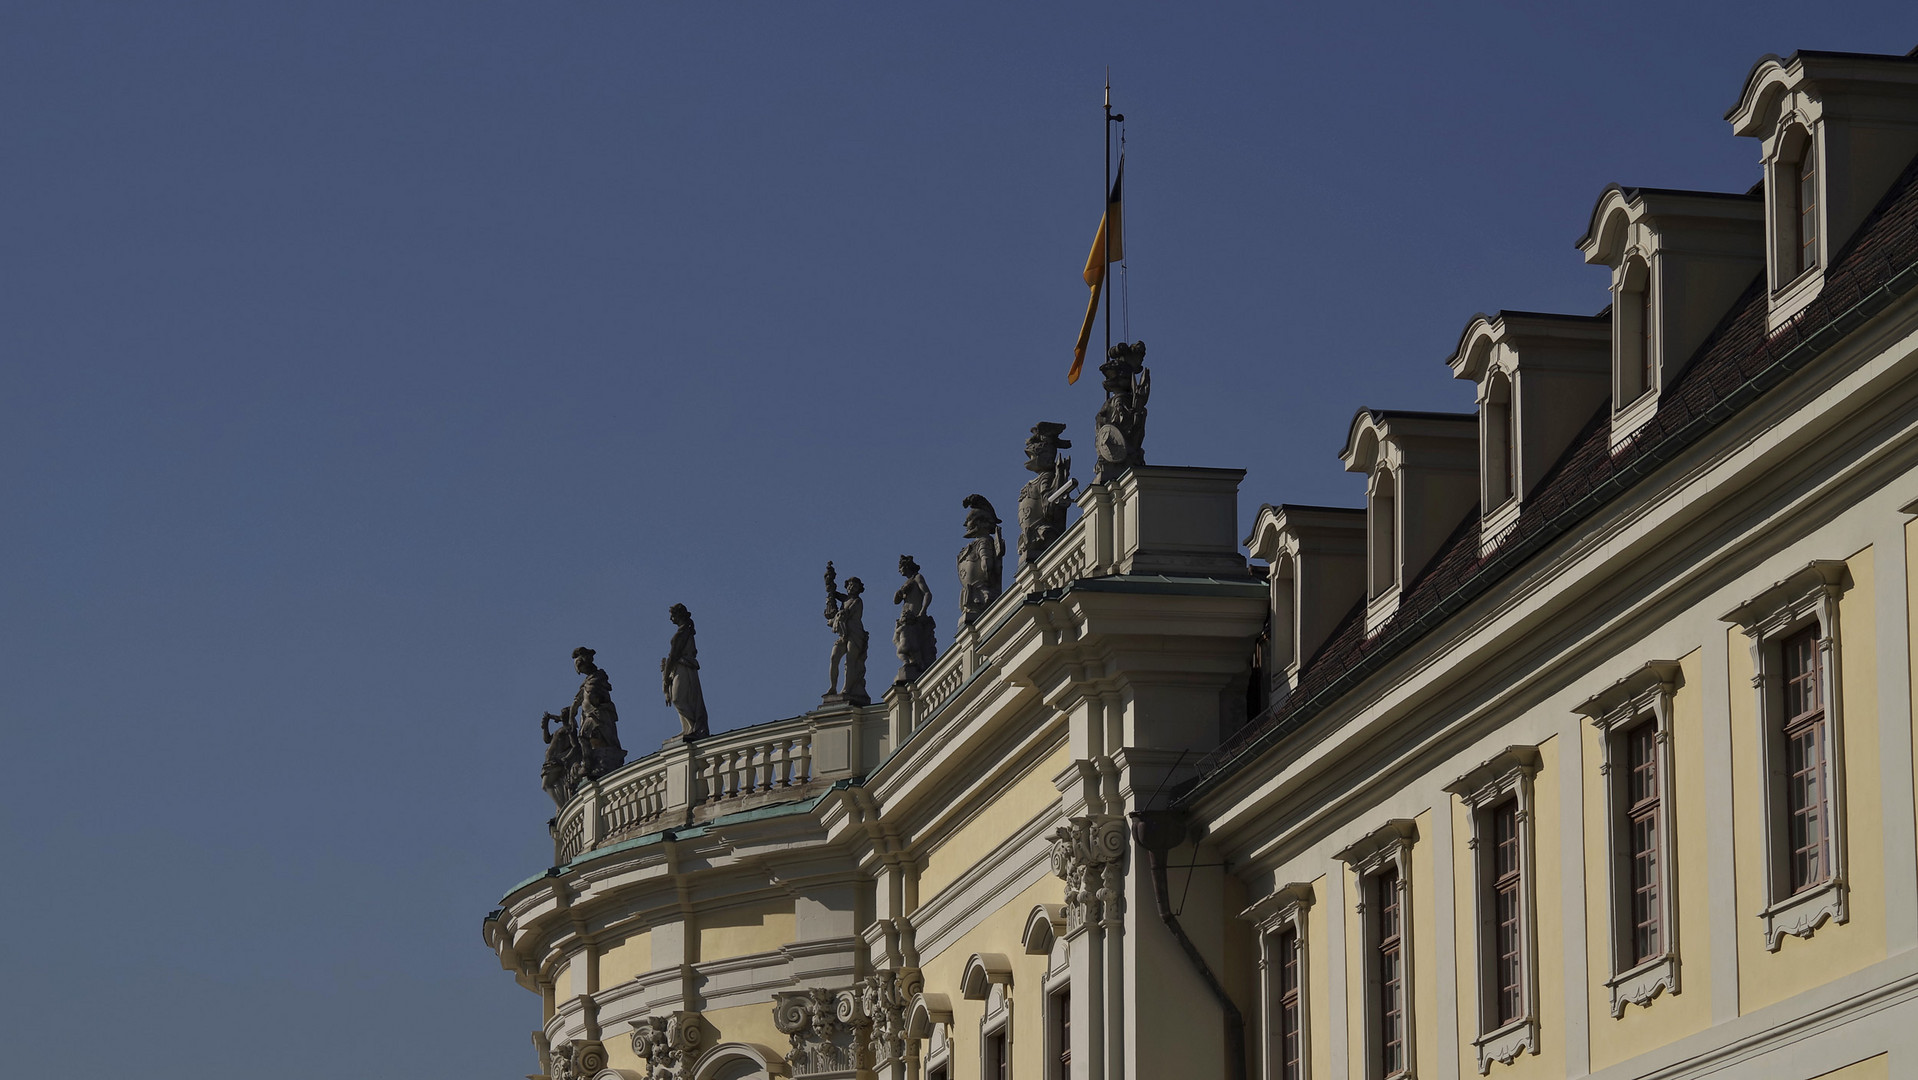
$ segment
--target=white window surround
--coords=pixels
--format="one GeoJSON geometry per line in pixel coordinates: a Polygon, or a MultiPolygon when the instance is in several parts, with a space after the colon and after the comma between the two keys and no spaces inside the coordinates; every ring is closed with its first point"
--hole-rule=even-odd
{"type": "Polygon", "coordinates": [[[1628,1003],[1647,1008],[1661,992],[1677,995],[1681,992],[1676,891],[1675,781],[1672,746],[1672,711],[1675,692],[1682,682],[1678,663],[1655,659],[1577,707],[1599,731],[1602,749],[1601,779],[1606,793],[1608,850],[1608,897],[1613,947],[1608,987],[1614,1020],[1622,1017],[1628,1003]],[[1654,723],[1659,811],[1657,874],[1661,955],[1646,961],[1627,960],[1631,934],[1625,838],[1618,834],[1625,815],[1625,778],[1620,763],[1620,735],[1649,716],[1654,723]]]}
{"type": "Polygon", "coordinates": [[[1806,117],[1790,111],[1779,119],[1774,136],[1765,140],[1762,159],[1768,227],[1768,282],[1771,295],[1767,329],[1776,329],[1809,304],[1822,290],[1828,254],[1826,231],[1823,220],[1825,202],[1823,189],[1827,170],[1815,166],[1824,160],[1817,127],[1806,117]],[[1806,153],[1813,155],[1817,227],[1810,267],[1798,267],[1800,241],[1797,170],[1806,153]]]}
{"type": "Polygon", "coordinates": [[[1760,788],[1764,799],[1766,904],[1760,913],[1767,950],[1777,951],[1786,935],[1808,938],[1828,920],[1841,924],[1848,921],[1846,801],[1838,603],[1849,579],[1843,560],[1816,560],[1722,617],[1747,634],[1752,655],[1762,768],[1760,788]],[[1822,778],[1828,803],[1826,840],[1830,845],[1830,870],[1824,882],[1793,892],[1789,889],[1783,798],[1783,690],[1779,644],[1786,636],[1816,625],[1827,743],[1822,778]]]}
{"type": "Polygon", "coordinates": [[[1299,1030],[1301,1077],[1311,1077],[1310,1038],[1310,1005],[1307,940],[1307,915],[1314,901],[1314,890],[1310,884],[1294,882],[1279,888],[1241,913],[1240,918],[1255,923],[1259,932],[1259,958],[1262,1029],[1262,1075],[1270,1080],[1279,1076],[1281,1049],[1276,1019],[1279,1009],[1279,968],[1283,960],[1277,953],[1278,937],[1289,930],[1293,934],[1295,974],[1299,988],[1299,1030]]]}
{"type": "Polygon", "coordinates": [[[1069,995],[1071,982],[1069,970],[1062,968],[1048,972],[1042,981],[1042,1050],[1045,1066],[1041,1074],[1049,1079],[1057,1075],[1057,1066],[1064,1048],[1059,1045],[1060,1019],[1058,1015],[1059,996],[1064,993],[1069,995]]]}
{"type": "Polygon", "coordinates": [[[1360,915],[1362,930],[1361,948],[1368,972],[1376,944],[1377,920],[1368,913],[1367,890],[1373,878],[1388,870],[1396,873],[1400,922],[1400,952],[1404,1069],[1386,1074],[1379,1059],[1381,1036],[1378,1026],[1378,985],[1369,974],[1363,981],[1364,1076],[1369,1080],[1412,1080],[1416,1067],[1416,1019],[1413,1008],[1415,979],[1411,881],[1411,850],[1417,839],[1417,825],[1412,819],[1393,819],[1333,856],[1346,865],[1357,878],[1355,911],[1360,915]]]}
{"type": "Polygon", "coordinates": [[[1523,1052],[1539,1053],[1539,1015],[1534,792],[1533,781],[1542,761],[1536,746],[1510,746],[1445,788],[1467,807],[1473,833],[1468,845],[1473,854],[1473,896],[1479,939],[1476,945],[1480,1032],[1474,1040],[1480,1074],[1487,1074],[1493,1062],[1509,1065],[1523,1052]],[[1520,929],[1522,1013],[1519,1018],[1488,1030],[1486,1017],[1492,1015],[1495,973],[1489,929],[1494,916],[1488,904],[1494,854],[1489,825],[1492,810],[1515,799],[1519,851],[1520,929]]]}

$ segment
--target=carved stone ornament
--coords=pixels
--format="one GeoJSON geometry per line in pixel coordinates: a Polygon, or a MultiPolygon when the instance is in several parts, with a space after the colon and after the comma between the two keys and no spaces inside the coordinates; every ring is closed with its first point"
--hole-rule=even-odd
{"type": "Polygon", "coordinates": [[[1528,1052],[1535,1054],[1539,1053],[1538,1036],[1538,1026],[1534,1021],[1512,1023],[1502,1029],[1487,1034],[1476,1040],[1479,1052],[1479,1070],[1482,1075],[1489,1074],[1491,1064],[1495,1062],[1509,1066],[1522,1054],[1528,1052]]]}
{"type": "Polygon", "coordinates": [[[548,1055],[547,1074],[550,1080],[590,1080],[607,1067],[607,1056],[603,1044],[596,1040],[567,1040],[553,1046],[548,1055]]]}
{"type": "Polygon", "coordinates": [[[1041,422],[1033,427],[1025,446],[1027,457],[1026,468],[1036,475],[1020,488],[1018,506],[1020,533],[1018,542],[1019,562],[1022,567],[1038,558],[1064,532],[1070,502],[1078,483],[1071,478],[1071,458],[1059,456],[1058,451],[1073,445],[1060,437],[1066,425],[1054,422],[1041,422]]]}
{"type": "Polygon", "coordinates": [[[894,643],[901,667],[895,681],[896,685],[912,683],[935,661],[937,654],[935,620],[929,612],[931,593],[919,566],[910,555],[901,555],[899,561],[899,573],[905,579],[892,601],[902,607],[895,624],[894,643]]]}
{"type": "Polygon", "coordinates": [[[838,992],[818,987],[775,993],[775,1027],[788,1037],[793,1049],[785,1056],[794,1076],[843,1073],[849,1076],[860,1069],[871,1024],[863,1009],[862,987],[838,992]]]}
{"type": "Polygon", "coordinates": [[[908,1051],[908,1022],[911,1003],[923,987],[923,978],[916,968],[876,973],[866,977],[857,988],[861,1012],[870,1025],[867,1031],[867,1052],[871,1069],[883,1070],[904,1060],[908,1051]]]}
{"type": "Polygon", "coordinates": [[[845,703],[862,706],[872,703],[866,685],[866,664],[869,636],[863,625],[863,583],[859,577],[848,578],[843,592],[838,589],[836,568],[829,560],[824,577],[827,597],[824,616],[835,637],[829,665],[830,675],[829,689],[822,699],[825,704],[845,703]],[[843,690],[840,681],[841,661],[845,663],[845,678],[843,690]]]}
{"type": "Polygon", "coordinates": [[[690,1069],[710,1035],[705,1020],[696,1012],[676,1011],[662,1016],[651,1016],[634,1022],[631,1043],[635,1055],[648,1060],[650,1080],[686,1080],[690,1075],[690,1069]]]}
{"type": "Polygon", "coordinates": [[[1144,365],[1145,342],[1114,344],[1108,351],[1108,360],[1100,366],[1107,398],[1095,417],[1095,443],[1098,456],[1093,483],[1107,483],[1130,467],[1146,463],[1142,447],[1151,384],[1149,369],[1144,365]]]}
{"type": "Polygon", "coordinates": [[[967,513],[964,526],[967,543],[958,556],[957,571],[960,587],[961,625],[970,625],[998,599],[1003,589],[1003,563],[1005,547],[1000,520],[989,500],[979,494],[971,494],[961,501],[967,513]]]}
{"type": "Polygon", "coordinates": [[[1118,816],[1074,817],[1053,833],[1050,860],[1052,872],[1066,882],[1065,908],[1068,937],[1092,925],[1110,927],[1118,925],[1122,916],[1122,885],[1128,840],[1126,821],[1118,816]]]}

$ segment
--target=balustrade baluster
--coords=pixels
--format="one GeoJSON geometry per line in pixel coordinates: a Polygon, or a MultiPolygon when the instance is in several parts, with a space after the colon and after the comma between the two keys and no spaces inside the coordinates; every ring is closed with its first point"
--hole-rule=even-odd
{"type": "Polygon", "coordinates": [[[805,734],[796,739],[798,750],[798,766],[795,772],[795,782],[804,783],[811,780],[811,757],[810,734],[805,734]]]}

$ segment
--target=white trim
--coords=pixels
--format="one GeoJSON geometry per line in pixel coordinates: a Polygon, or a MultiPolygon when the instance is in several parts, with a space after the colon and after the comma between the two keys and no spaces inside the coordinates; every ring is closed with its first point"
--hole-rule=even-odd
{"type": "Polygon", "coordinates": [[[1245,910],[1239,917],[1256,923],[1259,935],[1259,985],[1262,1037],[1260,1046],[1262,1074],[1268,1080],[1278,1080],[1283,1051],[1277,1019],[1280,1011],[1278,970],[1283,961],[1276,951],[1278,936],[1289,931],[1293,936],[1293,957],[1298,990],[1300,1080],[1309,1080],[1311,1073],[1310,1004],[1308,960],[1307,914],[1315,899],[1311,884],[1295,882],[1282,887],[1245,910]]]}
{"type": "Polygon", "coordinates": [[[1334,855],[1358,878],[1354,908],[1361,917],[1360,966],[1363,975],[1362,1060],[1365,1080],[1412,1080],[1416,1072],[1414,952],[1413,922],[1411,908],[1411,848],[1417,839],[1417,825],[1411,818],[1394,819],[1334,855]],[[1378,1029],[1379,990],[1372,973],[1377,934],[1376,916],[1367,911],[1366,899],[1369,880],[1387,871],[1395,872],[1399,913],[1400,1013],[1403,1029],[1404,1068],[1388,1073],[1379,1059],[1381,1033],[1378,1029]]]}
{"type": "Polygon", "coordinates": [[[1599,731],[1601,747],[1600,773],[1606,801],[1605,836],[1611,954],[1607,982],[1613,1019],[1622,1018],[1627,1002],[1645,1008],[1661,993],[1680,994],[1679,937],[1676,870],[1676,795],[1673,753],[1673,700],[1682,679],[1677,661],[1652,661],[1577,707],[1599,731]],[[1660,954],[1648,960],[1625,962],[1634,927],[1629,925],[1629,878],[1625,867],[1629,857],[1621,827],[1627,811],[1624,789],[1629,780],[1617,766],[1618,745],[1624,731],[1649,716],[1654,725],[1658,797],[1658,885],[1660,954]]]}
{"type": "Polygon", "coordinates": [[[1764,802],[1766,904],[1760,914],[1767,950],[1778,951],[1785,935],[1808,938],[1828,920],[1845,924],[1849,916],[1846,804],[1838,603],[1847,581],[1847,566],[1842,560],[1816,560],[1722,618],[1738,625],[1750,640],[1761,762],[1760,786],[1764,802]],[[1823,780],[1827,803],[1830,870],[1825,881],[1794,893],[1789,890],[1785,831],[1782,819],[1782,685],[1778,677],[1780,638],[1814,625],[1818,628],[1819,684],[1824,699],[1826,740],[1823,780]]]}
{"type": "Polygon", "coordinates": [[[1477,995],[1478,1035],[1474,1040],[1480,1074],[1487,1074],[1493,1060],[1509,1065],[1525,1050],[1535,1055],[1540,1051],[1536,882],[1534,778],[1542,764],[1537,746],[1511,746],[1445,788],[1467,807],[1472,834],[1468,842],[1474,865],[1472,888],[1476,941],[1474,969],[1479,990],[1477,995]],[[1487,931],[1495,915],[1487,903],[1493,882],[1495,841],[1487,835],[1491,812],[1514,800],[1519,863],[1521,1012],[1517,1018],[1492,1029],[1487,1024],[1494,987],[1495,946],[1487,931]]]}

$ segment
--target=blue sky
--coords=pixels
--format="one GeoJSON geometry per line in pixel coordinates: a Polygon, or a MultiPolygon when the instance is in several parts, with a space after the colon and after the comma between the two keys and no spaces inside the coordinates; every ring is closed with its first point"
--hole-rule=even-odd
{"type": "MultiPolygon", "coordinates": [[[[479,920],[505,889],[550,861],[536,719],[571,698],[571,648],[590,644],[611,675],[626,744],[642,753],[677,728],[655,687],[673,601],[694,610],[715,731],[790,716],[815,704],[827,677],[819,575],[827,558],[888,596],[901,551],[926,565],[943,642],[951,632],[963,496],[978,490],[1010,512],[1029,426],[1063,420],[1086,473],[1098,380],[1064,385],[1101,185],[1099,83],[1109,63],[1128,135],[1129,327],[1154,368],[1149,461],[1248,468],[1242,503],[1360,501],[1334,457],[1355,407],[1469,408],[1441,361],[1476,310],[1599,310],[1607,280],[1571,247],[1605,183],[1743,190],[1757,179],[1757,148],[1721,119],[1757,57],[1806,47],[1901,53],[1918,43],[1918,8],[1886,4],[1031,5],[257,4],[13,3],[0,9],[0,624],[0,853],[11,942],[0,985],[0,1073],[136,1068],[149,1077],[517,1076],[532,1071],[538,1000],[514,987],[479,940],[479,920]]],[[[874,606],[876,682],[889,672],[883,607],[874,606]]]]}

